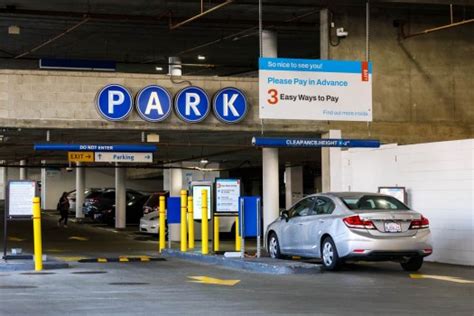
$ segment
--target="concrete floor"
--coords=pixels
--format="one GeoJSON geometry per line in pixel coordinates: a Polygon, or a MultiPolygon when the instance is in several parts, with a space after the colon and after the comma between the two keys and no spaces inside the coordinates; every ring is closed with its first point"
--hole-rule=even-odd
{"type": "MultiPolygon", "coordinates": [[[[220,268],[173,259],[155,262],[119,263],[76,263],[76,257],[106,257],[124,255],[156,255],[156,241],[136,240],[139,235],[102,229],[88,225],[71,224],[67,229],[55,227],[55,217],[44,216],[43,228],[45,253],[69,260],[72,267],[68,269],[49,271],[53,274],[27,274],[20,272],[0,272],[0,315],[23,315],[27,314],[46,315],[102,315],[106,314],[137,315],[157,314],[162,315],[184,314],[235,315],[247,314],[256,315],[267,315],[271,314],[288,315],[391,314],[473,315],[474,283],[459,283],[449,279],[413,279],[395,263],[380,263],[349,265],[341,272],[310,275],[267,275],[220,268]],[[240,280],[237,284],[230,286],[192,283],[191,276],[204,276],[228,280],[240,280]],[[88,240],[68,239],[71,237],[80,237],[88,240]],[[89,271],[96,274],[80,274],[89,271]]],[[[426,275],[459,277],[463,280],[474,280],[474,269],[464,267],[427,263],[420,272],[426,275]]],[[[10,241],[10,245],[29,249],[31,244],[31,222],[17,222],[10,225],[10,239],[24,239],[24,241],[10,241]]]]}

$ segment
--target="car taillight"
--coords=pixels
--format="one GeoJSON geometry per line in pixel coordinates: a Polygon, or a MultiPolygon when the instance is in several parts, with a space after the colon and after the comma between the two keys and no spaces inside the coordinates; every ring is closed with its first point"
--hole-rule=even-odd
{"type": "Polygon", "coordinates": [[[425,217],[422,214],[421,219],[417,220],[413,220],[412,219],[411,224],[409,229],[417,229],[428,228],[429,226],[429,220],[425,217]]]}
{"type": "Polygon", "coordinates": [[[349,217],[343,218],[343,221],[347,227],[352,228],[372,229],[376,229],[372,221],[368,220],[364,220],[359,217],[359,215],[355,215],[349,217]]]}

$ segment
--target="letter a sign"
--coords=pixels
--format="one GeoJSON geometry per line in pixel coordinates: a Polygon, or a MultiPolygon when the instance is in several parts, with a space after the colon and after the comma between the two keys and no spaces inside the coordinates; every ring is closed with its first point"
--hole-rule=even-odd
{"type": "Polygon", "coordinates": [[[152,122],[157,122],[165,120],[171,113],[171,96],[165,88],[155,85],[151,85],[144,88],[137,94],[135,103],[136,109],[141,118],[147,121],[152,122]]]}
{"type": "Polygon", "coordinates": [[[248,109],[246,97],[242,91],[238,89],[229,87],[222,89],[215,94],[213,101],[213,107],[214,113],[219,120],[224,123],[231,124],[237,123],[241,121],[246,116],[248,109]]]}

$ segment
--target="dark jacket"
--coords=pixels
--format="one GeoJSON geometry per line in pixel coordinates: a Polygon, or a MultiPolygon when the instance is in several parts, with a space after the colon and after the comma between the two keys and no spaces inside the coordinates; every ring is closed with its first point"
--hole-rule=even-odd
{"type": "Polygon", "coordinates": [[[70,206],[69,201],[67,198],[68,197],[61,197],[59,201],[57,206],[57,210],[61,212],[62,211],[68,211],[70,206]]]}

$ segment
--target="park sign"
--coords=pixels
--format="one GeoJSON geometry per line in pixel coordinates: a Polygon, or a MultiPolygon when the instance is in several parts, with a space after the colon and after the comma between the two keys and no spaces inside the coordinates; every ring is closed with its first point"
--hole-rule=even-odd
{"type": "Polygon", "coordinates": [[[372,63],[363,61],[347,61],[275,58],[259,58],[259,119],[278,119],[340,121],[372,121],[372,63]]]}
{"type": "Polygon", "coordinates": [[[173,98],[166,88],[156,85],[149,85],[140,90],[134,98],[128,89],[121,85],[117,84],[111,84],[104,87],[98,92],[95,102],[96,108],[101,117],[109,121],[122,121],[128,118],[134,107],[138,113],[139,117],[148,122],[160,122],[166,120],[170,115],[174,109],[176,116],[186,123],[199,123],[206,119],[210,113],[212,108],[214,114],[219,121],[228,124],[234,124],[239,122],[244,119],[248,111],[248,101],[243,91],[233,87],[226,87],[216,92],[212,100],[204,89],[194,86],[189,86],[182,89],[173,98]]]}

